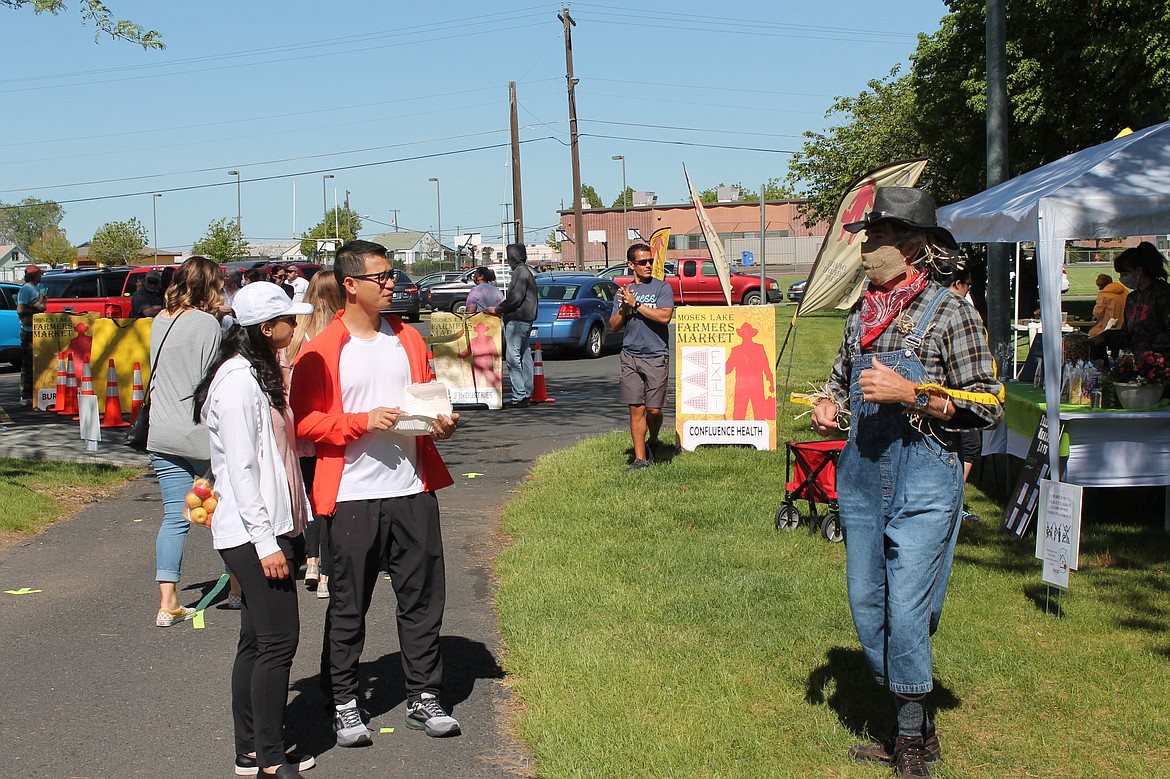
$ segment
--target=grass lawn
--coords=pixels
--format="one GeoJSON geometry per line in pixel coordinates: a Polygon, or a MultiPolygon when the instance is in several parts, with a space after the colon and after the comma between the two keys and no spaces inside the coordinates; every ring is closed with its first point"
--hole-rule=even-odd
{"type": "MultiPolygon", "coordinates": [[[[884,777],[889,770],[849,763],[845,751],[867,732],[883,735],[892,727],[890,708],[872,682],[853,629],[844,592],[844,549],[801,530],[778,533],[771,522],[784,493],[784,454],[721,447],[682,454],[649,470],[625,474],[629,436],[613,432],[541,459],[503,516],[510,543],[499,558],[498,620],[507,644],[506,665],[516,702],[516,730],[532,749],[537,773],[544,777],[884,777]]],[[[1107,490],[1088,494],[1079,571],[1073,573],[1063,618],[1048,615],[1031,537],[1019,542],[999,529],[996,503],[977,487],[968,487],[969,504],[987,519],[964,527],[936,649],[935,693],[946,761],[933,772],[940,777],[1170,776],[1170,605],[1170,543],[1161,531],[1161,497],[1107,490]]],[[[844,321],[837,314],[801,322],[792,388],[825,377],[844,321]]],[[[808,439],[807,420],[793,421],[790,406],[782,415],[781,441],[808,439]]]]}
{"type": "Polygon", "coordinates": [[[68,515],[83,505],[111,494],[140,473],[139,469],[122,468],[101,464],[56,462],[31,459],[0,459],[0,533],[9,536],[36,533],[44,526],[68,515]]]}

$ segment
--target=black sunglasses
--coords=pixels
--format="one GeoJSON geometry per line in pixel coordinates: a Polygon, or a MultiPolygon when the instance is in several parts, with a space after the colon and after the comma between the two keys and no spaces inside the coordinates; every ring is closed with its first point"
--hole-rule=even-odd
{"type": "Polygon", "coordinates": [[[395,272],[392,270],[377,273],[361,274],[355,274],[347,277],[362,280],[373,280],[381,286],[385,286],[387,282],[395,278],[395,272]]]}

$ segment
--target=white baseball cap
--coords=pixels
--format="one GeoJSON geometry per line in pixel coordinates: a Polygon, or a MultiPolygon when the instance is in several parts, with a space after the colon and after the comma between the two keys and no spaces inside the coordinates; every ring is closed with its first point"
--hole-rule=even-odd
{"type": "Polygon", "coordinates": [[[313,312],[313,305],[302,302],[294,302],[280,286],[267,281],[261,281],[247,284],[238,291],[233,299],[232,306],[237,323],[243,327],[262,323],[284,316],[307,314],[313,312]]]}

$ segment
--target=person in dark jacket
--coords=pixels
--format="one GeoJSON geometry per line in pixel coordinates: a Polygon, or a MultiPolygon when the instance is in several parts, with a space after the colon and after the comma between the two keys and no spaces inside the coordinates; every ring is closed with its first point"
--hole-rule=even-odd
{"type": "Polygon", "coordinates": [[[511,277],[504,301],[498,305],[484,309],[484,313],[501,316],[503,320],[506,356],[513,398],[505,405],[514,409],[530,406],[533,389],[533,361],[530,346],[530,333],[537,313],[538,299],[534,274],[527,264],[526,246],[518,243],[506,246],[506,261],[511,269],[511,277]]]}

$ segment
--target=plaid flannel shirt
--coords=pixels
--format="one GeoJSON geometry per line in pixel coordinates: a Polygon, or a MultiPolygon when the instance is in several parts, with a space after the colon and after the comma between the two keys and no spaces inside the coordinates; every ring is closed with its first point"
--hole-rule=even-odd
{"type": "MultiPolygon", "coordinates": [[[[973,307],[955,294],[950,294],[940,305],[933,324],[917,354],[924,367],[928,382],[963,391],[998,394],[1002,385],[995,376],[993,360],[982,323],[973,307]]],[[[842,345],[833,366],[828,388],[841,408],[848,408],[853,345],[859,343],[860,311],[863,302],[859,301],[847,317],[842,345]]],[[[861,356],[868,368],[869,354],[903,350],[906,335],[899,331],[896,322],[904,315],[916,323],[941,287],[931,282],[861,356]]],[[[1002,418],[1003,409],[999,403],[983,404],[964,399],[953,398],[957,414],[945,425],[945,429],[962,429],[992,427],[1002,418]]]]}

